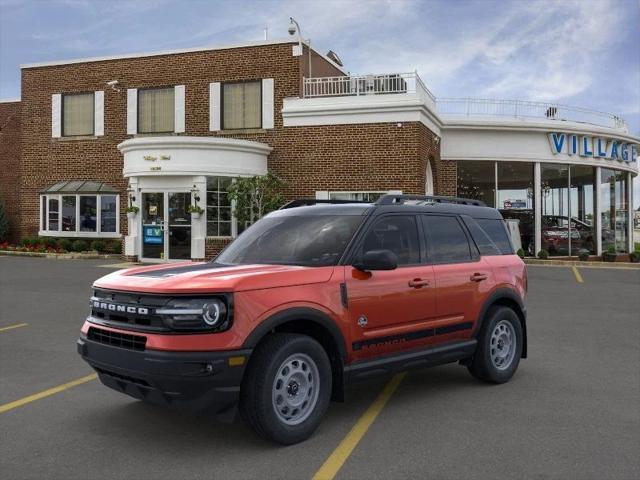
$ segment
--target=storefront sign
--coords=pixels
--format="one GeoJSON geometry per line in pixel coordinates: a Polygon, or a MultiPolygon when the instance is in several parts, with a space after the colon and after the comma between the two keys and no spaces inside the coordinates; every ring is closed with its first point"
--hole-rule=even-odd
{"type": "Polygon", "coordinates": [[[549,141],[553,155],[561,154],[576,155],[583,157],[603,158],[609,160],[617,160],[630,163],[637,161],[638,153],[638,145],[629,143],[625,143],[615,139],[609,139],[601,137],[583,136],[582,135],[553,132],[548,134],[549,141]]]}
{"type": "Polygon", "coordinates": [[[156,226],[149,226],[145,225],[143,228],[143,236],[145,244],[154,245],[159,245],[163,244],[163,231],[162,227],[156,226]]]}

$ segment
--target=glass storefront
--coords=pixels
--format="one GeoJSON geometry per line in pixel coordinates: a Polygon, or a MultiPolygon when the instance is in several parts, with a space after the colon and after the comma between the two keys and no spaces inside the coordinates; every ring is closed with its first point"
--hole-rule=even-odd
{"type": "MultiPolygon", "coordinates": [[[[482,200],[489,206],[498,208],[506,220],[517,220],[523,249],[526,255],[536,255],[535,236],[535,216],[536,194],[540,195],[540,248],[547,250],[551,256],[577,256],[582,249],[597,255],[598,234],[596,220],[598,193],[596,185],[596,166],[540,163],[540,192],[535,192],[535,163],[523,162],[458,161],[457,196],[482,200]]],[[[601,172],[600,199],[602,252],[613,246],[618,253],[628,252],[628,222],[629,210],[628,173],[602,168],[601,172]]]]}
{"type": "Polygon", "coordinates": [[[603,168],[601,174],[600,196],[601,200],[602,248],[604,253],[613,247],[616,252],[626,252],[628,245],[628,213],[629,215],[627,173],[603,168]]]}

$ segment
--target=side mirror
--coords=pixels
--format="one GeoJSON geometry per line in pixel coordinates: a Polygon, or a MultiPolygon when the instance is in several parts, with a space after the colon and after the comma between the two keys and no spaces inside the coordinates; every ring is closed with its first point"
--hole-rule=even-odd
{"type": "Polygon", "coordinates": [[[380,249],[382,250],[372,250],[365,252],[361,259],[354,263],[353,267],[360,271],[387,270],[393,270],[397,268],[398,264],[397,255],[389,250],[380,249]]]}

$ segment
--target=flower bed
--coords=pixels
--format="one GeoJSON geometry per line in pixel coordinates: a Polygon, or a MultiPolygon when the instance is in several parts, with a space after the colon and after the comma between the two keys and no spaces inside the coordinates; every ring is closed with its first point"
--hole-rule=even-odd
{"type": "Polygon", "coordinates": [[[26,238],[17,244],[11,244],[7,241],[0,243],[0,251],[31,253],[49,254],[82,253],[87,252],[105,254],[120,254],[122,245],[120,239],[108,240],[95,239],[91,240],[61,238],[47,237],[36,237],[32,238],[26,238]]]}

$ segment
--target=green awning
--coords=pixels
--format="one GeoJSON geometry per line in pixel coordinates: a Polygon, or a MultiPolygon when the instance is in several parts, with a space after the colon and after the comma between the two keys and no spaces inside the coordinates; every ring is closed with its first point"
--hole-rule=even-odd
{"type": "Polygon", "coordinates": [[[117,194],[121,192],[114,187],[103,182],[93,181],[72,180],[70,181],[65,181],[59,182],[41,191],[42,194],[52,193],[61,194],[117,194]]]}

